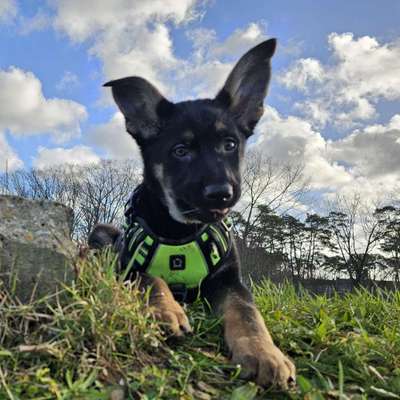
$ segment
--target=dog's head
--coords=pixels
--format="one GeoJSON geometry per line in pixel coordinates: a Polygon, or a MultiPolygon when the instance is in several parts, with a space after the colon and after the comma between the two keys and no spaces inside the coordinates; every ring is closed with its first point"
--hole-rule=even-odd
{"type": "Polygon", "coordinates": [[[270,60],[274,53],[276,45],[276,39],[270,39],[258,45],[246,53],[235,66],[228,77],[224,86],[214,99],[205,99],[173,103],[164,98],[157,89],[144,79],[137,77],[129,77],[109,82],[104,86],[111,86],[114,99],[125,117],[127,130],[140,146],[144,162],[145,181],[161,198],[174,219],[183,223],[212,222],[223,218],[240,197],[240,171],[246,139],[252,134],[255,126],[263,113],[263,104],[270,77],[270,60]]]}

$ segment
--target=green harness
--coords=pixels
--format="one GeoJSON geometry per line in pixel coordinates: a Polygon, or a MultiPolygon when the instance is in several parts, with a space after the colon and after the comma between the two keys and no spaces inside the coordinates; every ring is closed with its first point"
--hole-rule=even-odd
{"type": "Polygon", "coordinates": [[[135,272],[145,272],[152,276],[163,278],[173,291],[184,291],[198,289],[202,281],[211,273],[218,269],[225,257],[229,253],[232,244],[231,233],[232,223],[230,219],[226,218],[222,221],[212,224],[205,225],[197,234],[179,241],[175,241],[160,237],[154,234],[145,221],[134,213],[131,199],[125,212],[126,219],[124,239],[129,261],[125,271],[127,277],[135,272]]]}

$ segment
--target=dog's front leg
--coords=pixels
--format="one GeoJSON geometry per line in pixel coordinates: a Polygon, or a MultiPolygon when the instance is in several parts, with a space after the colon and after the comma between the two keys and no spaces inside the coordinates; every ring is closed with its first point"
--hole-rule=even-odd
{"type": "Polygon", "coordinates": [[[230,350],[232,363],[241,365],[242,369],[241,377],[253,379],[261,386],[274,385],[284,389],[288,388],[289,384],[295,381],[295,368],[293,364],[280,350],[274,343],[259,312],[253,302],[246,299],[238,292],[233,290],[226,295],[221,305],[224,327],[224,334],[227,345],[230,350]]]}
{"type": "Polygon", "coordinates": [[[248,290],[240,283],[238,268],[234,262],[225,270],[206,282],[203,287],[205,297],[211,305],[214,311],[223,318],[225,340],[230,352],[232,363],[242,366],[241,376],[246,379],[251,379],[261,386],[273,385],[286,390],[295,380],[295,365],[280,350],[273,342],[260,313],[257,309],[248,290]]]}
{"type": "Polygon", "coordinates": [[[140,287],[147,290],[150,286],[149,300],[149,304],[157,320],[166,325],[167,329],[170,330],[171,334],[176,337],[181,337],[186,333],[190,333],[192,330],[188,319],[185,312],[180,304],[175,300],[173,295],[165,281],[163,279],[156,277],[152,277],[146,274],[140,274],[140,287]]]}

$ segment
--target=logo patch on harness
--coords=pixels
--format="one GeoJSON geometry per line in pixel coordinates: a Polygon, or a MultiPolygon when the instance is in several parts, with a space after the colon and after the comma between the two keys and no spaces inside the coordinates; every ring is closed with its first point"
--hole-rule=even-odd
{"type": "Polygon", "coordinates": [[[171,255],[169,259],[169,262],[170,270],[184,270],[186,266],[186,264],[185,255],[171,255]]]}

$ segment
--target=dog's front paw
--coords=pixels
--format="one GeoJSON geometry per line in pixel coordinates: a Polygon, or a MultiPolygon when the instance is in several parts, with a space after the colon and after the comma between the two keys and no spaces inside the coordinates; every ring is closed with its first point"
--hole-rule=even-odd
{"type": "Polygon", "coordinates": [[[254,380],[258,384],[262,386],[272,385],[282,389],[287,389],[295,383],[295,366],[273,343],[262,338],[254,337],[243,337],[237,338],[233,341],[231,362],[241,366],[241,378],[254,380]]]}
{"type": "Polygon", "coordinates": [[[152,306],[154,315],[156,319],[165,325],[166,330],[170,332],[172,336],[178,337],[182,337],[187,333],[191,333],[192,329],[187,316],[181,305],[172,298],[168,298],[164,299],[161,298],[154,302],[152,306]]]}

